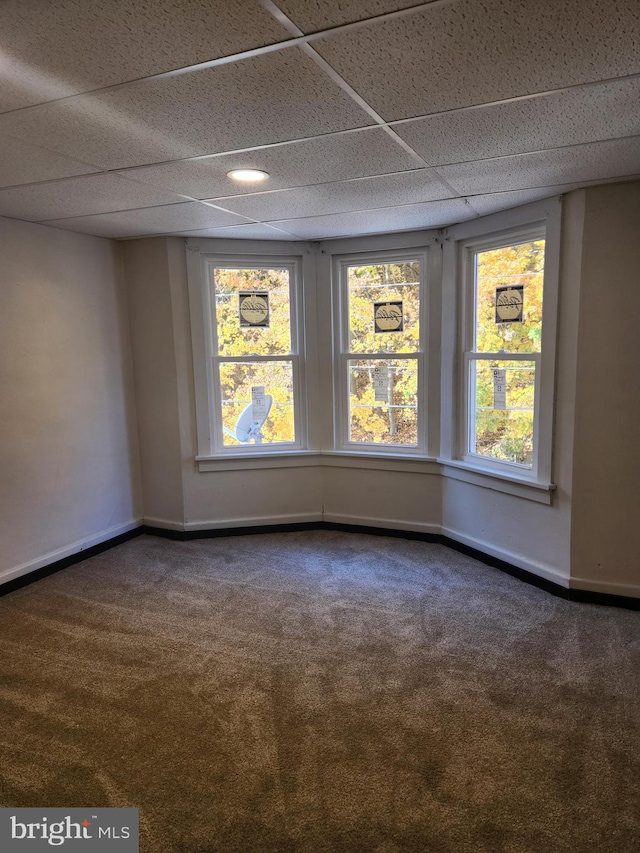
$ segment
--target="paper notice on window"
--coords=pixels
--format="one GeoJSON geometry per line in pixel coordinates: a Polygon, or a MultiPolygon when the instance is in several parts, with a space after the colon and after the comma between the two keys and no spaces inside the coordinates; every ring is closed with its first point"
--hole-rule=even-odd
{"type": "Polygon", "coordinates": [[[493,369],[493,409],[506,409],[506,369],[493,369]]]}
{"type": "Polygon", "coordinates": [[[239,294],[239,321],[241,327],[269,327],[269,293],[265,291],[241,291],[239,294]]]}
{"type": "Polygon", "coordinates": [[[374,333],[403,332],[403,302],[399,300],[391,302],[374,302],[374,333]]]}
{"type": "Polygon", "coordinates": [[[267,413],[267,402],[265,392],[265,386],[252,386],[252,422],[262,422],[266,419],[267,413]]]}
{"type": "Polygon", "coordinates": [[[497,287],[495,297],[495,321],[498,324],[511,323],[522,323],[524,320],[523,314],[524,296],[524,285],[511,285],[505,286],[497,287]]]}
{"type": "Polygon", "coordinates": [[[382,365],[373,367],[374,397],[375,402],[389,402],[389,388],[390,380],[389,367],[386,365],[382,365]]]}

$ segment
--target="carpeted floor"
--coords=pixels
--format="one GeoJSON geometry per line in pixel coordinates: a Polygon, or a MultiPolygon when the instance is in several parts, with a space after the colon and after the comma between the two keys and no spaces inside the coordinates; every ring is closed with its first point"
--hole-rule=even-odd
{"type": "Polygon", "coordinates": [[[329,530],[175,542],[146,535],[0,599],[0,806],[139,806],[142,853],[249,853],[253,851],[493,853],[636,853],[640,848],[640,613],[563,601],[440,545],[329,530]]]}

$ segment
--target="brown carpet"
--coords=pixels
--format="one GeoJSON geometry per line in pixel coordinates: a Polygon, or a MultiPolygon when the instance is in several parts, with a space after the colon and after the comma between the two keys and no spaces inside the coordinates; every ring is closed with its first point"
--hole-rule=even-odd
{"type": "Polygon", "coordinates": [[[546,853],[625,853],[640,850],[640,712],[639,691],[640,613],[563,601],[442,546],[385,537],[318,531],[176,542],[146,535],[0,599],[0,806],[139,806],[142,852],[375,851],[546,853]]]}

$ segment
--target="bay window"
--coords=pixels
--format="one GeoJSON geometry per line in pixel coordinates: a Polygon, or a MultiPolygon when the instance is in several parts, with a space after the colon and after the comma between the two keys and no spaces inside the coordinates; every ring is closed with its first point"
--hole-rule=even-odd
{"type": "Polygon", "coordinates": [[[424,289],[425,269],[425,253],[407,251],[401,254],[374,254],[336,259],[334,269],[337,289],[336,300],[339,310],[335,318],[337,347],[335,367],[337,449],[362,450],[416,454],[425,452],[425,344],[426,334],[424,289]]]}

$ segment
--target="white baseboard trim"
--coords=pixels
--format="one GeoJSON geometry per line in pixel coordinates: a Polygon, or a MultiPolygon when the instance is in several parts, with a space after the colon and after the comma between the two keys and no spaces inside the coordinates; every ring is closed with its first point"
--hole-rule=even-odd
{"type": "Polygon", "coordinates": [[[143,519],[143,524],[152,527],[171,530],[184,531],[185,528],[183,523],[157,517],[149,517],[145,516],[143,519]]]}
{"type": "Polygon", "coordinates": [[[142,518],[133,521],[106,529],[92,536],[46,554],[40,557],[0,573],[0,585],[78,553],[142,526],[142,518]]]}
{"type": "Polygon", "coordinates": [[[266,526],[288,524],[293,524],[313,522],[318,522],[322,521],[322,513],[300,513],[298,514],[275,515],[262,517],[245,517],[241,518],[217,520],[191,521],[185,523],[182,529],[186,531],[197,531],[211,529],[219,529],[241,527],[266,526]]]}
{"type": "Polygon", "coordinates": [[[564,575],[558,570],[548,565],[531,560],[525,559],[514,553],[491,544],[468,536],[456,530],[443,526],[440,530],[442,535],[503,561],[532,574],[550,581],[565,588],[569,588],[569,575],[564,575]]]}
{"type": "Polygon", "coordinates": [[[326,522],[370,527],[384,529],[402,530],[432,534],[441,534],[441,527],[437,524],[433,524],[400,520],[395,520],[362,516],[338,514],[324,513],[322,519],[326,522]]]}
{"type": "Polygon", "coordinates": [[[572,577],[569,584],[571,589],[577,589],[606,594],[635,598],[640,598],[640,584],[625,584],[572,577]]]}

